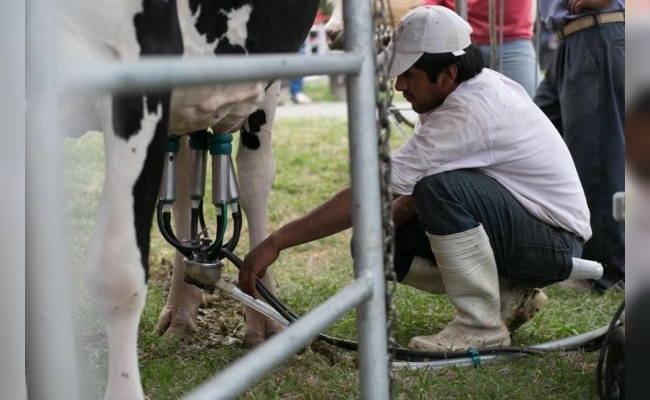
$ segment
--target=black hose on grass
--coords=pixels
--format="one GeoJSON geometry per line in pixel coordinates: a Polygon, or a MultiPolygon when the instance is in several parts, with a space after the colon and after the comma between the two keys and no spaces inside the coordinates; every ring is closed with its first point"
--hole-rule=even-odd
{"type": "MultiPolygon", "coordinates": [[[[603,341],[607,338],[605,333],[588,339],[580,343],[574,343],[568,346],[554,348],[548,347],[522,346],[511,346],[488,349],[478,350],[472,354],[467,351],[436,352],[413,350],[402,348],[389,348],[389,351],[393,352],[395,360],[410,362],[442,361],[452,359],[466,359],[478,356],[495,356],[501,354],[514,354],[537,355],[556,352],[585,351],[589,352],[598,350],[603,348],[603,341]]],[[[266,288],[260,279],[256,278],[256,289],[267,302],[291,324],[300,318],[292,311],[266,288]]],[[[319,334],[317,339],[346,350],[358,351],[358,342],[333,337],[323,334],[319,334]]],[[[221,255],[231,261],[240,270],[244,262],[228,249],[221,249],[221,255]]]]}

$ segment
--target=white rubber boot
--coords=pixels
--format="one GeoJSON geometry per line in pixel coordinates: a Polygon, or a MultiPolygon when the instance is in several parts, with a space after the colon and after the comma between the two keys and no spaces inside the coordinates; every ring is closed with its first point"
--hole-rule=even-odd
{"type": "Polygon", "coordinates": [[[413,260],[407,274],[400,283],[433,294],[442,294],[446,293],[442,280],[442,276],[438,267],[434,261],[416,256],[413,260]]]}
{"type": "MultiPolygon", "coordinates": [[[[521,326],[536,315],[548,299],[544,292],[540,289],[521,286],[504,279],[499,279],[500,307],[500,314],[511,335],[521,326]]],[[[400,283],[433,294],[446,294],[440,270],[434,261],[415,256],[407,274],[400,283]]]]}
{"type": "Polygon", "coordinates": [[[428,235],[432,250],[436,258],[449,299],[456,309],[455,319],[437,335],[412,337],[408,346],[414,349],[439,352],[461,350],[469,348],[480,349],[510,345],[510,334],[501,317],[500,306],[499,283],[496,264],[489,239],[482,226],[456,234],[444,236],[428,235]]]}
{"type": "Polygon", "coordinates": [[[548,301],[548,298],[542,290],[537,288],[530,288],[515,284],[503,279],[499,279],[500,291],[500,313],[505,324],[511,334],[515,332],[518,328],[536,315],[544,304],[548,301]]]}

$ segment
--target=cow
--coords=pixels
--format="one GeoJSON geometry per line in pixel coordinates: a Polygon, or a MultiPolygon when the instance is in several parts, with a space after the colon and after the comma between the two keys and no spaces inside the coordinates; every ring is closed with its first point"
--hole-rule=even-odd
{"type": "MultiPolygon", "coordinates": [[[[390,7],[383,12],[383,14],[376,12],[376,23],[380,25],[386,22],[390,25],[389,28],[394,28],[404,15],[413,9],[422,5],[423,0],[374,0],[374,10],[378,11],[385,7],[390,7]]],[[[343,10],[343,0],[327,0],[328,5],[331,7],[331,16],[325,26],[325,31],[328,38],[329,46],[331,50],[339,50],[343,49],[344,37],[343,10]]]]}
{"type": "MultiPolygon", "coordinates": [[[[237,160],[243,210],[249,226],[251,247],[266,236],[267,205],[274,174],[274,164],[271,149],[271,130],[279,94],[279,82],[249,82],[120,94],[78,94],[63,96],[59,109],[64,135],[78,137],[89,131],[103,131],[106,159],[105,177],[94,228],[87,248],[85,278],[94,305],[105,326],[108,348],[109,365],[108,382],[105,395],[107,399],[143,399],[144,395],[140,380],[137,353],[137,331],[147,292],[148,262],[152,221],[162,174],[166,140],[170,133],[181,135],[210,127],[217,133],[242,132],[237,160]]],[[[171,56],[184,58],[213,57],[224,54],[241,55],[256,53],[295,53],[308,35],[319,5],[319,0],[184,0],[172,1],[150,0],[99,0],[95,1],[57,0],[55,9],[57,56],[63,68],[68,65],[83,66],[112,61],[134,61],[153,56],[171,56]]],[[[176,256],[170,292],[159,320],[158,331],[176,336],[196,331],[195,320],[202,294],[201,289],[184,283],[182,257],[176,256]]],[[[246,310],[246,338],[252,344],[259,343],[279,328],[265,318],[246,310]]],[[[189,184],[185,180],[177,183],[177,206],[185,206],[189,184]]],[[[178,163],[179,179],[188,175],[180,172],[189,166],[181,151],[178,163]]],[[[264,283],[272,288],[272,281],[269,275],[264,283]]],[[[181,238],[187,238],[187,232],[176,233],[181,238]]],[[[176,220],[177,226],[185,226],[182,220],[176,220]]]]}

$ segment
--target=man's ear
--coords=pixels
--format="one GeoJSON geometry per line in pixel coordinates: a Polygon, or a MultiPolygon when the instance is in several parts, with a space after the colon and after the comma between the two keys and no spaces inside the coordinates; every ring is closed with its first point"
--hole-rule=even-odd
{"type": "Polygon", "coordinates": [[[441,82],[445,85],[449,85],[454,84],[458,73],[458,69],[457,65],[453,64],[452,64],[441,71],[439,75],[441,82]]]}

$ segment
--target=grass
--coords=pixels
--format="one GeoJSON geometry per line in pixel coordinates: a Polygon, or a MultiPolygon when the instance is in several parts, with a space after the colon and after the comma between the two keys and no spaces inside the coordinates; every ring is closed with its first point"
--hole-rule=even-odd
{"type": "MultiPolygon", "coordinates": [[[[313,102],[330,102],[341,101],[330,89],[330,84],[329,79],[326,75],[322,77],[312,77],[316,79],[305,79],[304,82],[303,91],[311,98],[313,102]]],[[[394,102],[405,102],[405,100],[400,92],[395,91],[393,97],[394,102]]],[[[289,101],[287,97],[287,101],[289,101]]]]}
{"type": "MultiPolygon", "coordinates": [[[[247,350],[240,345],[243,334],[243,307],[219,293],[208,295],[206,307],[200,310],[199,321],[200,332],[193,339],[181,341],[158,336],[153,331],[167,294],[169,272],[174,253],[154,227],[152,239],[150,288],[140,326],[139,353],[143,385],[149,399],[177,399],[245,354],[247,350]]],[[[478,368],[455,367],[433,370],[396,370],[392,383],[394,399],[597,399],[595,380],[597,353],[556,353],[482,365],[478,368]]],[[[269,213],[269,230],[273,229],[310,210],[349,183],[346,122],[342,120],[320,119],[276,120],[274,147],[277,174],[273,188],[269,213]]],[[[103,161],[101,135],[92,132],[81,139],[65,141],[69,197],[68,210],[70,216],[72,275],[75,291],[75,320],[77,324],[79,373],[83,379],[83,399],[102,399],[107,370],[106,345],[102,327],[89,302],[89,296],[82,282],[82,264],[103,177],[103,161]]],[[[360,398],[355,354],[317,342],[293,356],[238,398],[245,399],[354,399],[360,398]]],[[[297,314],[303,315],[348,283],[352,277],[352,262],[348,254],[351,232],[347,232],[284,251],[274,268],[280,298],[297,314]]],[[[529,345],[583,333],[607,324],[624,297],[624,293],[614,291],[601,295],[581,293],[552,286],[544,290],[550,298],[548,305],[531,321],[520,328],[513,339],[513,345],[529,345]]],[[[453,317],[453,310],[444,297],[431,295],[399,285],[393,301],[398,315],[394,333],[397,344],[405,346],[411,336],[432,333],[444,327],[453,317]]],[[[355,315],[353,311],[327,330],[326,334],[356,341],[355,315]]],[[[236,254],[243,257],[248,248],[246,225],[236,254]]],[[[224,279],[235,282],[237,271],[231,264],[224,269],[224,279]]],[[[406,138],[394,134],[391,145],[398,146],[406,138]]]]}
{"type": "Polygon", "coordinates": [[[331,92],[329,78],[327,77],[316,79],[305,79],[304,82],[303,91],[315,102],[328,102],[339,101],[336,95],[331,92]]]}
{"type": "MultiPolygon", "coordinates": [[[[329,102],[334,102],[341,101],[330,89],[329,76],[314,76],[312,77],[308,77],[303,80],[303,92],[311,98],[312,102],[318,103],[329,102]]],[[[281,99],[284,103],[290,103],[291,101],[289,87],[289,80],[283,80],[282,84],[281,99]]]]}

